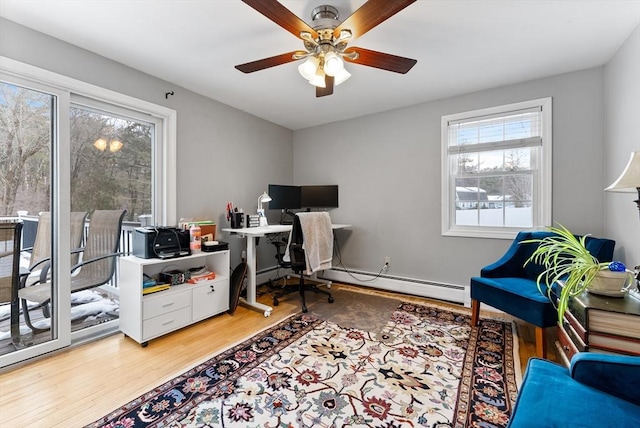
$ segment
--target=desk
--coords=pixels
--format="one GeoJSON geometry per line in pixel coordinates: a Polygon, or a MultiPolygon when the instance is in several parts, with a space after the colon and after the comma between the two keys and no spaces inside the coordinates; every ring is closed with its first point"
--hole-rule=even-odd
{"type": "MultiPolygon", "coordinates": [[[[236,229],[230,228],[225,228],[221,231],[234,235],[247,238],[246,251],[248,269],[247,284],[247,298],[241,300],[246,305],[264,312],[264,316],[269,317],[272,310],[272,307],[260,303],[256,301],[256,242],[257,238],[263,237],[267,235],[287,232],[291,231],[293,225],[270,225],[268,226],[236,229]]],[[[352,227],[346,224],[332,224],[332,230],[340,229],[352,227]]]]}

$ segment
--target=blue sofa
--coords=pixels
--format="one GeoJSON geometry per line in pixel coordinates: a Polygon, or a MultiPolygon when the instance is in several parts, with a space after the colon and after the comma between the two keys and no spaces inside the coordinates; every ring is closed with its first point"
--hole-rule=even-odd
{"type": "MultiPolygon", "coordinates": [[[[545,270],[543,266],[532,263],[524,264],[534,252],[538,245],[534,243],[523,243],[523,241],[542,239],[553,234],[547,231],[521,231],[516,237],[507,251],[499,260],[492,264],[482,268],[480,276],[471,278],[470,290],[472,307],[472,325],[477,326],[479,321],[480,303],[484,303],[518,318],[535,325],[536,347],[536,353],[538,357],[546,358],[546,349],[545,328],[556,326],[558,317],[556,308],[549,298],[538,289],[536,282],[538,275],[545,270]]],[[[612,260],[615,243],[616,241],[588,236],[585,243],[587,250],[601,262],[607,262],[612,260]]]]}
{"type": "Polygon", "coordinates": [[[522,384],[507,428],[592,427],[596,428],[615,427],[640,427],[640,357],[634,356],[608,355],[583,352],[573,356],[569,369],[549,361],[535,358],[529,360],[522,384]]]}

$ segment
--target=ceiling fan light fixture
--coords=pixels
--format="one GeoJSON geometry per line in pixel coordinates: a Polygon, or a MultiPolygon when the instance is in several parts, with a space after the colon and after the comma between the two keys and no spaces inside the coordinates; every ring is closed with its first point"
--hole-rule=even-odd
{"type": "Polygon", "coordinates": [[[318,68],[319,62],[318,58],[314,56],[309,56],[298,68],[299,73],[306,79],[310,81],[310,80],[314,78],[316,74],[318,68]]]}
{"type": "Polygon", "coordinates": [[[325,74],[320,68],[316,73],[309,81],[310,84],[317,87],[324,88],[326,87],[325,78],[325,74]]]}
{"type": "Polygon", "coordinates": [[[344,82],[351,77],[351,73],[349,73],[346,69],[342,68],[339,72],[334,75],[334,85],[339,85],[344,82]]]}
{"type": "Polygon", "coordinates": [[[324,63],[324,70],[327,75],[331,76],[335,76],[342,70],[344,70],[343,60],[334,52],[331,51],[325,54],[324,63]]]}

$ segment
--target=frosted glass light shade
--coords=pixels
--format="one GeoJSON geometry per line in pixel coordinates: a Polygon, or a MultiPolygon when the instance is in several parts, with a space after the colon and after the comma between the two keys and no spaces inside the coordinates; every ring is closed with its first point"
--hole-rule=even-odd
{"type": "Polygon", "coordinates": [[[316,57],[310,56],[303,63],[299,65],[298,70],[299,72],[305,79],[310,80],[316,75],[316,71],[318,67],[319,62],[316,57]]]}
{"type": "Polygon", "coordinates": [[[334,83],[336,86],[342,83],[351,77],[351,75],[346,69],[342,68],[342,70],[335,75],[334,78],[334,83]]]}
{"type": "Polygon", "coordinates": [[[334,76],[342,70],[344,69],[343,61],[338,55],[333,52],[329,52],[325,55],[324,62],[324,70],[326,74],[330,76],[334,76]]]}

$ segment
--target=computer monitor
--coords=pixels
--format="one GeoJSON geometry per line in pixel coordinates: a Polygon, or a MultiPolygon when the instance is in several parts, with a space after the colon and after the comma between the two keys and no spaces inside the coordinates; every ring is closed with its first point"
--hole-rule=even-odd
{"type": "Polygon", "coordinates": [[[269,209],[286,210],[296,210],[301,208],[301,189],[299,186],[285,185],[278,185],[268,184],[268,193],[271,198],[268,207],[269,209]]]}
{"type": "Polygon", "coordinates": [[[338,208],[339,204],[338,191],[338,185],[315,185],[313,186],[301,186],[301,207],[309,209],[314,208],[338,208]]]}

